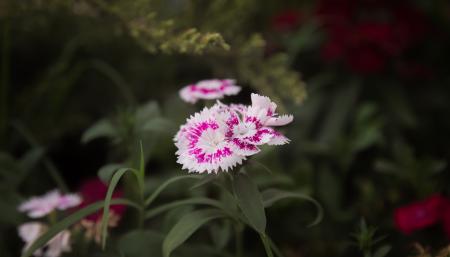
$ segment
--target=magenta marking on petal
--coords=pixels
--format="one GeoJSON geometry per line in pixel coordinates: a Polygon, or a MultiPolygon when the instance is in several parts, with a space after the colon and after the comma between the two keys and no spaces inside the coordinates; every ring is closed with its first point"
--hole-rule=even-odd
{"type": "Polygon", "coordinates": [[[216,163],[220,161],[224,158],[229,156],[232,155],[232,152],[230,148],[226,147],[225,147],[221,149],[218,149],[213,153],[208,154],[204,153],[195,154],[195,157],[197,161],[197,163],[201,164],[202,163],[216,163]]]}
{"type": "Polygon", "coordinates": [[[243,150],[256,151],[257,149],[257,147],[256,146],[242,141],[236,138],[235,137],[232,141],[239,149],[243,150]]]}
{"type": "Polygon", "coordinates": [[[245,118],[245,122],[255,123],[253,124],[255,124],[255,128],[258,129],[262,127],[262,125],[259,119],[253,116],[249,116],[245,118]]]}

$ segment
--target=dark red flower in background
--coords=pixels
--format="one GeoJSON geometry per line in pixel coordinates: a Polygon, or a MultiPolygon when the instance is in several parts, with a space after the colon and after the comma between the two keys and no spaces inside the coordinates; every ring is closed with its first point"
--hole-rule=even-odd
{"type": "MultiPolygon", "coordinates": [[[[83,200],[83,201],[79,207],[80,209],[98,201],[104,200],[108,189],[107,185],[97,178],[93,178],[85,181],[81,186],[79,192],[83,200]]],[[[112,205],[110,209],[116,216],[121,217],[126,209],[126,205],[112,205]]],[[[95,222],[100,219],[103,213],[102,211],[99,211],[86,217],[85,219],[90,220],[95,222]]],[[[123,197],[123,192],[116,189],[112,197],[114,199],[123,197]]]]}
{"type": "Polygon", "coordinates": [[[398,1],[342,0],[321,0],[316,11],[316,15],[323,25],[327,36],[327,42],[323,45],[321,57],[327,62],[334,61],[342,61],[354,71],[365,74],[376,73],[384,70],[387,65],[391,60],[396,59],[422,39],[427,31],[427,23],[423,14],[409,6],[398,1]]]}
{"type": "Polygon", "coordinates": [[[443,226],[444,231],[449,239],[450,239],[450,200],[446,199],[444,208],[442,220],[443,226]]]}
{"type": "Polygon", "coordinates": [[[394,217],[395,224],[398,229],[405,234],[410,234],[415,231],[423,229],[436,224],[442,224],[443,228],[449,239],[450,239],[450,200],[439,194],[435,194],[421,201],[400,207],[395,210],[394,217]]]}
{"type": "Polygon", "coordinates": [[[441,218],[443,212],[444,204],[445,199],[439,195],[434,195],[422,201],[413,203],[396,209],[394,216],[396,225],[399,230],[406,234],[410,234],[414,231],[433,225],[439,222],[441,218]]]}
{"type": "Polygon", "coordinates": [[[299,27],[300,24],[302,20],[303,16],[301,12],[297,10],[283,10],[272,17],[271,24],[272,28],[276,31],[281,32],[286,32],[291,31],[299,27]]]}

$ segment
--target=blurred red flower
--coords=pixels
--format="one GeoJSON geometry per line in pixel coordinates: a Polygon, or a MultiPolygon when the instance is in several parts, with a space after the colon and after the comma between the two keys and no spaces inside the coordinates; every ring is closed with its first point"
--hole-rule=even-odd
{"type": "Polygon", "coordinates": [[[438,223],[444,218],[444,209],[449,209],[448,201],[445,198],[438,194],[435,194],[421,201],[410,204],[396,209],[394,215],[395,224],[398,229],[405,234],[409,234],[417,230],[419,230],[438,223]]]}
{"type": "Polygon", "coordinates": [[[297,28],[300,24],[302,20],[303,16],[301,12],[297,10],[284,10],[274,15],[271,20],[271,25],[274,30],[280,32],[286,32],[291,31],[297,28]]]}
{"type": "Polygon", "coordinates": [[[442,219],[444,232],[445,232],[448,238],[450,239],[450,200],[447,199],[445,202],[444,210],[442,219]]]}
{"type": "Polygon", "coordinates": [[[390,60],[399,56],[406,50],[423,38],[427,30],[427,23],[425,17],[419,12],[408,5],[397,2],[363,0],[359,1],[353,0],[322,0],[317,7],[316,15],[322,23],[328,38],[323,46],[321,55],[324,60],[328,62],[341,60],[354,71],[359,73],[368,74],[380,72],[386,67],[390,60]]]}
{"type": "MultiPolygon", "coordinates": [[[[108,189],[107,185],[97,178],[92,178],[83,182],[80,188],[79,193],[83,200],[79,207],[80,209],[98,201],[104,200],[108,189]]],[[[126,209],[126,205],[112,205],[110,209],[116,216],[121,217],[126,209]]],[[[102,210],[85,217],[85,219],[92,221],[96,221],[100,219],[103,212],[102,210]]],[[[112,197],[114,199],[123,197],[123,193],[120,189],[118,190],[116,189],[112,197]]]]}

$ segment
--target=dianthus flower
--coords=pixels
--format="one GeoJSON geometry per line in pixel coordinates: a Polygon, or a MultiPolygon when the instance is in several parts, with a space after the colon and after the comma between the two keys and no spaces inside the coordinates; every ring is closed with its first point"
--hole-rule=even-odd
{"type": "MultiPolygon", "coordinates": [[[[59,257],[63,252],[67,252],[71,251],[70,242],[70,238],[71,234],[68,230],[64,230],[60,232],[49,241],[47,243],[44,247],[36,250],[33,254],[34,256],[51,257],[59,257]]],[[[33,243],[37,239],[44,233],[46,232],[48,228],[45,224],[38,222],[30,222],[19,225],[18,232],[19,235],[25,243],[23,251],[26,251],[33,243]]]]}
{"type": "Polygon", "coordinates": [[[18,207],[19,211],[23,212],[27,212],[28,216],[32,218],[37,218],[42,217],[50,213],[55,210],[65,210],[76,206],[81,203],[81,199],[78,195],[74,194],[68,194],[62,195],[58,190],[54,190],[49,192],[42,196],[37,197],[33,197],[23,203],[18,207]]]}
{"type": "Polygon", "coordinates": [[[292,122],[293,118],[291,115],[277,116],[276,111],[277,105],[271,101],[268,97],[252,94],[251,97],[253,103],[249,106],[238,104],[226,105],[219,102],[209,108],[205,107],[202,111],[193,115],[187,120],[186,124],[182,125],[174,140],[178,150],[176,154],[178,158],[177,162],[183,165],[182,168],[186,169],[190,172],[209,173],[216,173],[220,171],[227,171],[239,164],[249,156],[256,154],[260,151],[259,146],[266,144],[271,145],[281,145],[290,142],[286,137],[271,127],[274,126],[281,126],[292,122]]]}
{"type": "Polygon", "coordinates": [[[235,81],[230,79],[218,80],[220,79],[213,79],[211,80],[203,80],[198,82],[194,84],[189,85],[180,90],[179,94],[182,99],[187,102],[192,103],[196,103],[200,99],[205,99],[209,100],[216,99],[220,99],[227,95],[235,95],[239,93],[242,87],[235,85],[235,81]]]}

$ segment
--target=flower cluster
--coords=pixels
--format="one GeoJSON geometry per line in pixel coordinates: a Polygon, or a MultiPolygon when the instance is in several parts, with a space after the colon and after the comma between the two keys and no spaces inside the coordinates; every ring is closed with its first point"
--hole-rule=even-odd
{"type": "Polygon", "coordinates": [[[350,0],[320,0],[316,13],[318,18],[324,26],[328,39],[322,49],[322,56],[325,61],[342,61],[355,72],[366,74],[376,73],[382,71],[390,60],[394,58],[398,59],[399,56],[423,39],[428,29],[428,24],[424,15],[417,10],[408,5],[402,4],[401,1],[374,1],[366,0],[362,1],[350,0]]]}
{"type": "Polygon", "coordinates": [[[188,119],[186,124],[182,125],[174,140],[178,150],[176,153],[178,163],[182,164],[183,169],[187,169],[189,172],[210,173],[216,173],[220,171],[227,171],[239,164],[249,156],[256,154],[260,151],[260,146],[265,144],[272,145],[281,145],[290,142],[287,138],[272,127],[277,126],[283,126],[293,121],[293,115],[283,115],[279,116],[276,112],[277,105],[267,97],[256,94],[251,94],[251,105],[247,106],[239,104],[226,105],[218,102],[213,106],[209,108],[205,107],[202,111],[193,115],[188,119]]]}
{"type": "MultiPolygon", "coordinates": [[[[64,210],[78,206],[82,202],[82,198],[75,194],[61,194],[58,190],[54,190],[42,195],[44,196],[33,197],[21,204],[18,208],[20,212],[26,212],[29,217],[34,218],[40,218],[50,214],[57,210],[64,210]]],[[[55,257],[60,256],[63,252],[67,252],[71,250],[70,241],[71,234],[69,230],[64,230],[60,232],[48,242],[44,248],[39,249],[34,252],[34,256],[55,257]]],[[[47,225],[41,222],[28,222],[19,226],[18,231],[19,235],[25,243],[23,250],[24,251],[30,247],[34,241],[47,231],[47,225]]]]}
{"type": "Polygon", "coordinates": [[[435,194],[421,201],[409,204],[410,205],[403,206],[395,210],[394,217],[396,227],[405,234],[410,234],[415,231],[440,223],[442,224],[444,231],[450,239],[450,200],[439,194],[435,194]]]}
{"type": "Polygon", "coordinates": [[[239,93],[242,87],[235,85],[235,81],[230,79],[226,79],[222,80],[218,79],[213,79],[211,80],[203,80],[185,87],[179,91],[180,97],[185,101],[189,103],[196,103],[200,99],[210,100],[213,99],[219,99],[229,95],[235,95],[239,93]]]}

